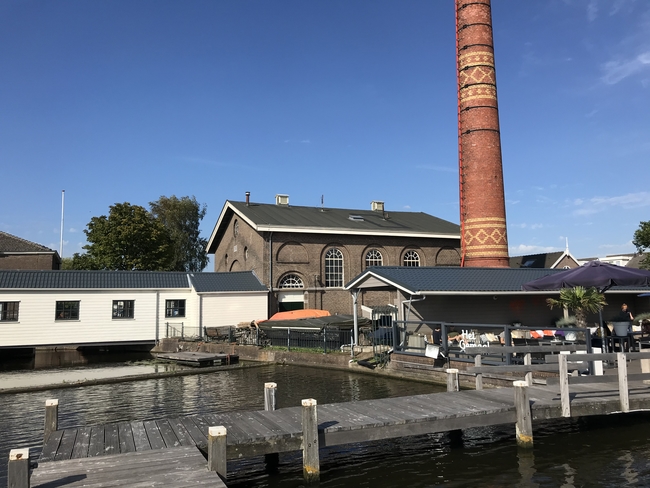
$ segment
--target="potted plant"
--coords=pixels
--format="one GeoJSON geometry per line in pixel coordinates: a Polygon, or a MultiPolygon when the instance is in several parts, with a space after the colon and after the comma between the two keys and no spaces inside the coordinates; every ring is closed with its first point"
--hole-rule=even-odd
{"type": "Polygon", "coordinates": [[[578,286],[571,288],[561,288],[559,299],[547,298],[547,303],[550,308],[561,307],[573,311],[575,315],[576,325],[582,328],[586,328],[587,324],[586,318],[588,313],[595,313],[602,309],[603,306],[607,305],[604,295],[595,288],[588,288],[578,286]]]}

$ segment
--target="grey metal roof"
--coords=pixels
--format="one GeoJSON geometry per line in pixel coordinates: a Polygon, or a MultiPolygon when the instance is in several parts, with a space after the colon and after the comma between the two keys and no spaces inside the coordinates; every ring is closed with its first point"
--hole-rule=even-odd
{"type": "Polygon", "coordinates": [[[253,272],[219,273],[154,272],[140,271],[112,271],[60,270],[0,270],[0,290],[33,289],[190,289],[190,279],[197,292],[220,291],[267,291],[253,272]]]}
{"type": "Polygon", "coordinates": [[[515,268],[471,268],[449,267],[373,267],[368,269],[345,286],[349,289],[354,288],[370,275],[374,275],[384,281],[413,294],[425,294],[433,292],[522,292],[522,284],[533,280],[563,270],[515,268]]]}
{"type": "Polygon", "coordinates": [[[233,292],[252,291],[267,292],[268,290],[260,281],[254,273],[249,271],[244,271],[240,272],[216,272],[194,273],[189,275],[194,287],[198,293],[213,292],[233,292]]]}
{"type": "MultiPolygon", "coordinates": [[[[412,295],[441,294],[450,293],[462,294],[485,293],[532,293],[521,290],[523,284],[548,275],[565,271],[560,269],[520,268],[481,268],[439,267],[370,267],[345,285],[345,289],[363,288],[363,282],[369,283],[368,287],[380,287],[380,282],[388,286],[396,287],[412,295]]],[[[645,288],[633,287],[613,287],[608,291],[617,291],[621,292],[643,290],[645,288]]]]}
{"type": "Polygon", "coordinates": [[[510,268],[549,268],[559,260],[565,253],[561,251],[557,251],[559,252],[544,253],[510,257],[510,268]]]}
{"type": "Polygon", "coordinates": [[[53,250],[41,245],[4,232],[0,231],[0,252],[7,253],[37,252],[50,253],[54,253],[57,252],[53,250]]]}
{"type": "Polygon", "coordinates": [[[369,210],[311,207],[227,201],[223,209],[209,241],[208,252],[214,253],[227,224],[235,213],[258,231],[320,233],[387,236],[395,236],[460,238],[460,226],[453,223],[422,212],[377,211],[369,210]]]}

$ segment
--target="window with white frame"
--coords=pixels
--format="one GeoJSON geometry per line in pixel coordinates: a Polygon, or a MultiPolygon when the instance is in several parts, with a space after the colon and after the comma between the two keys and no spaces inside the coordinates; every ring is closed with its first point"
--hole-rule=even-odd
{"type": "Polygon", "coordinates": [[[0,321],[18,321],[19,302],[0,302],[0,321]]]}
{"type": "Polygon", "coordinates": [[[304,288],[304,284],[302,279],[298,276],[294,274],[289,274],[282,278],[279,284],[279,288],[304,288]]]}
{"type": "Polygon", "coordinates": [[[408,250],[404,255],[403,261],[403,265],[407,267],[420,267],[420,257],[416,250],[408,250]]]}
{"type": "Polygon", "coordinates": [[[330,248],[325,255],[325,287],[343,287],[343,255],[339,249],[335,248],[330,248]]]}
{"type": "Polygon", "coordinates": [[[56,307],[55,320],[79,320],[79,309],[80,301],[56,301],[56,307]]]}
{"type": "Polygon", "coordinates": [[[165,311],[165,317],[185,317],[186,308],[185,300],[166,300],[165,311]]]}
{"type": "Polygon", "coordinates": [[[372,249],[367,252],[365,259],[365,263],[366,267],[379,266],[383,266],[383,257],[380,251],[376,249],[372,249]]]}
{"type": "Polygon", "coordinates": [[[130,319],[134,318],[134,300],[114,300],[112,307],[112,319],[130,319]]]}

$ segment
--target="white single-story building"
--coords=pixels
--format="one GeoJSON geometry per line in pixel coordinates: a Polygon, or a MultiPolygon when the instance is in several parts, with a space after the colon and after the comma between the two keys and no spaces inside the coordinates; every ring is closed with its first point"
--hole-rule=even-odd
{"type": "Polygon", "coordinates": [[[160,338],[180,336],[201,337],[205,327],[235,326],[239,323],[268,318],[268,290],[253,272],[209,273],[122,271],[18,271],[0,270],[0,348],[13,347],[155,344],[160,338]]]}

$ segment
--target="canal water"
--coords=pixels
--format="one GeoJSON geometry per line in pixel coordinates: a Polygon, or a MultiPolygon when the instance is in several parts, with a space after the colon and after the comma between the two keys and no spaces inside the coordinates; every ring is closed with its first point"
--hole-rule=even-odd
{"type": "MultiPolygon", "coordinates": [[[[535,448],[529,451],[518,450],[514,442],[514,426],[468,429],[460,437],[440,434],[404,438],[325,449],[321,454],[321,480],[319,486],[326,487],[495,487],[508,486],[533,487],[650,486],[650,416],[644,412],[622,416],[598,417],[587,419],[549,422],[535,425],[535,448]]],[[[441,391],[440,386],[342,371],[292,366],[265,365],[256,367],[185,376],[24,393],[0,395],[0,486],[6,486],[6,462],[10,448],[41,445],[44,405],[47,398],[59,398],[60,428],[136,419],[147,419],[186,414],[255,409],[263,409],[263,384],[270,381],[278,383],[277,402],[279,407],[299,405],[302,398],[315,398],[319,404],[334,402],[392,397],[441,391]]],[[[273,473],[267,472],[262,458],[230,463],[228,484],[230,488],[303,487],[300,453],[281,454],[279,468],[273,473]]],[[[107,376],[113,368],[123,368],[125,363],[103,365],[107,376]]],[[[0,373],[0,385],[7,374],[15,378],[16,371],[0,373]]],[[[53,370],[41,370],[44,380],[53,370]]]]}

